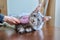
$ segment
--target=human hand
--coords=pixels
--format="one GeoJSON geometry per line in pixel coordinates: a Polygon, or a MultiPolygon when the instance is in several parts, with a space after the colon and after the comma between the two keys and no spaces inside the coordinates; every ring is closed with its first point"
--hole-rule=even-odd
{"type": "Polygon", "coordinates": [[[8,16],[4,16],[4,22],[6,22],[10,24],[16,24],[20,23],[20,20],[16,19],[18,18],[8,16]]]}

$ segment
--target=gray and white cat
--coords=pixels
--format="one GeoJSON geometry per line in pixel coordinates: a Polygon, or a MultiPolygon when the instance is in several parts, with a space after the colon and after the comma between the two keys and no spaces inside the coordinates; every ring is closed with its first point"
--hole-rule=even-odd
{"type": "MultiPolygon", "coordinates": [[[[36,28],[40,28],[38,27],[42,24],[40,23],[44,20],[41,20],[44,18],[40,15],[41,14],[37,12],[33,12],[33,13],[30,14],[32,15],[28,15],[28,23],[24,23],[26,24],[22,23],[15,25],[16,29],[17,32],[20,33],[31,32],[36,30],[36,28]]],[[[21,19],[23,17],[25,16],[23,16],[18,18],[21,19]]]]}

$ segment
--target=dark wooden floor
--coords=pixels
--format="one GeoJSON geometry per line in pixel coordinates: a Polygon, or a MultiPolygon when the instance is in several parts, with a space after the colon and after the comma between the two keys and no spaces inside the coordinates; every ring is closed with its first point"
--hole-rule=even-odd
{"type": "Polygon", "coordinates": [[[42,30],[29,33],[23,34],[16,34],[16,33],[10,36],[8,36],[3,32],[5,31],[0,31],[0,40],[60,40],[60,28],[55,27],[51,26],[48,26],[46,27],[42,30]]]}

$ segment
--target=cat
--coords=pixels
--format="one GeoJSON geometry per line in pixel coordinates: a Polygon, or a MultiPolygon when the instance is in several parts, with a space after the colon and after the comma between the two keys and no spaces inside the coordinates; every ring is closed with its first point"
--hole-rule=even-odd
{"type": "Polygon", "coordinates": [[[16,32],[21,33],[25,33],[29,32],[36,31],[35,27],[38,28],[40,26],[41,22],[42,20],[43,22],[42,18],[44,18],[40,16],[42,15],[38,15],[41,13],[35,12],[34,12],[29,15],[23,16],[21,17],[17,17],[20,19],[21,23],[16,25],[15,24],[16,30],[16,32]],[[25,21],[26,19],[25,18],[29,19],[27,21],[26,23],[25,21]],[[22,19],[24,20],[21,20],[22,19]]]}

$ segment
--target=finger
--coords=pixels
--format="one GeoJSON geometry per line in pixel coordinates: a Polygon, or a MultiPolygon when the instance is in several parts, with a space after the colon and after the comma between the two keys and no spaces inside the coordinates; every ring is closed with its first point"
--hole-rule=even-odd
{"type": "Polygon", "coordinates": [[[12,19],[11,20],[10,18],[6,21],[11,24],[16,24],[16,22],[12,19]]]}
{"type": "Polygon", "coordinates": [[[21,22],[17,19],[13,17],[13,19],[12,17],[13,21],[17,22],[15,23],[19,23],[21,22]]]}

